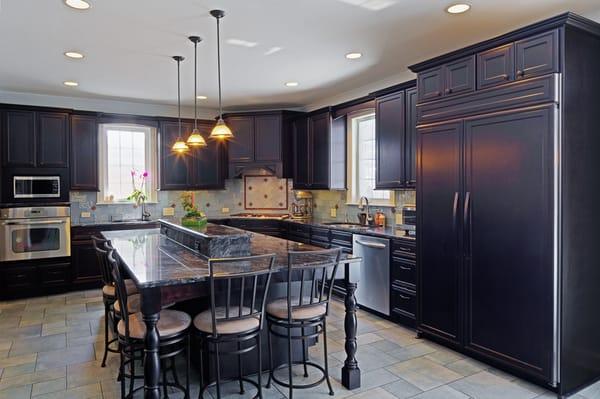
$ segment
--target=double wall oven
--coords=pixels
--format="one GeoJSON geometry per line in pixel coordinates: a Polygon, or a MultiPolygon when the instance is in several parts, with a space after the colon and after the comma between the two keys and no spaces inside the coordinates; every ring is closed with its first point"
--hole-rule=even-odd
{"type": "Polygon", "coordinates": [[[40,207],[24,207],[0,209],[0,262],[18,261],[62,257],[67,257],[71,255],[70,240],[70,208],[66,206],[42,206],[40,207]]]}

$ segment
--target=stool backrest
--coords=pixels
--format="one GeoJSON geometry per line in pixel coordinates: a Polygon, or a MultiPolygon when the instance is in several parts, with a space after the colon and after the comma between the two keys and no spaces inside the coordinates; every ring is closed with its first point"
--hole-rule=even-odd
{"type": "Polygon", "coordinates": [[[314,251],[290,251],[288,254],[288,274],[287,295],[288,323],[293,321],[292,315],[294,310],[301,308],[325,305],[328,313],[329,309],[329,302],[332,292],[333,284],[339,263],[341,252],[340,248],[329,249],[314,251]]]}
{"type": "Polygon", "coordinates": [[[218,336],[217,326],[218,322],[240,320],[253,317],[259,319],[259,329],[262,329],[264,311],[275,260],[275,254],[228,258],[209,259],[209,274],[210,296],[212,323],[212,336],[218,336]]]}
{"type": "Polygon", "coordinates": [[[92,240],[93,246],[96,252],[97,257],[101,272],[102,280],[105,285],[112,285],[114,281],[112,277],[110,268],[107,257],[108,255],[108,251],[105,246],[110,244],[109,240],[108,240],[94,236],[92,236],[92,240]]]}
{"type": "Polygon", "coordinates": [[[111,271],[111,275],[114,281],[117,300],[119,304],[121,314],[120,316],[125,325],[125,336],[129,337],[130,333],[129,326],[128,296],[124,280],[121,273],[118,261],[116,257],[116,252],[109,246],[107,246],[107,260],[111,271]]]}

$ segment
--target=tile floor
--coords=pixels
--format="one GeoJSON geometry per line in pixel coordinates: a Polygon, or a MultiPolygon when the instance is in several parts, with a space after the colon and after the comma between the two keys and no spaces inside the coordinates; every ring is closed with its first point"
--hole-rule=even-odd
{"type": "MultiPolygon", "coordinates": [[[[118,367],[118,355],[110,355],[106,369],[99,366],[103,350],[103,308],[100,290],[91,290],[60,295],[0,303],[0,399],[48,398],[119,398],[119,387],[115,378],[118,367]]],[[[329,343],[329,361],[336,398],[369,399],[391,399],[404,398],[427,399],[453,399],[476,398],[487,399],[554,398],[553,394],[543,389],[428,341],[416,339],[412,331],[364,312],[359,312],[359,351],[357,355],[362,373],[362,388],[349,392],[340,385],[340,371],[345,355],[343,345],[343,304],[334,301],[328,323],[329,343]]],[[[331,398],[324,385],[307,390],[295,391],[294,398],[331,398]]],[[[237,395],[237,383],[232,383],[222,387],[226,398],[251,398],[255,392],[249,388],[244,396],[237,395]]],[[[579,399],[600,399],[600,382],[572,397],[579,399]]],[[[273,387],[265,392],[264,398],[286,398],[284,388],[273,387]]],[[[316,361],[322,359],[321,344],[310,348],[311,357],[316,361]]],[[[192,398],[198,397],[197,375],[192,372],[192,398]]],[[[294,370],[300,379],[300,370],[294,370]]],[[[171,397],[182,397],[174,393],[171,397]]]]}

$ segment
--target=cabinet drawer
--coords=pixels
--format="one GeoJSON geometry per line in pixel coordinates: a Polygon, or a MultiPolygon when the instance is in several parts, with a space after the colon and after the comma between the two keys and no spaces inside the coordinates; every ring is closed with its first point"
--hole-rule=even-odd
{"type": "Polygon", "coordinates": [[[412,260],[403,259],[403,258],[392,257],[391,269],[392,283],[401,286],[405,286],[411,289],[415,289],[416,285],[416,262],[412,260]]]}
{"type": "Polygon", "coordinates": [[[8,269],[0,269],[0,298],[32,297],[32,296],[39,295],[38,288],[38,275],[35,267],[20,266],[8,269]]]}
{"type": "Polygon", "coordinates": [[[311,230],[311,240],[319,241],[329,243],[330,239],[330,233],[329,229],[325,228],[317,227],[312,227],[311,230]]]}
{"type": "Polygon", "coordinates": [[[482,52],[477,55],[477,88],[481,89],[494,86],[514,80],[514,45],[511,43],[506,45],[502,46],[482,52]]]}
{"type": "Polygon", "coordinates": [[[328,249],[329,248],[331,247],[330,243],[328,241],[324,241],[320,240],[311,239],[310,242],[311,245],[313,245],[328,249]]]}
{"type": "Polygon", "coordinates": [[[343,231],[331,230],[330,235],[331,239],[330,240],[332,245],[352,249],[352,233],[347,232],[343,231]]]}
{"type": "Polygon", "coordinates": [[[71,266],[68,262],[63,264],[54,265],[46,266],[41,266],[39,270],[41,285],[45,287],[54,286],[61,286],[66,285],[70,283],[70,270],[71,266]]]}
{"type": "Polygon", "coordinates": [[[559,72],[559,56],[558,54],[559,38],[557,29],[549,32],[544,33],[519,41],[515,42],[516,62],[516,79],[523,79],[531,77],[555,72],[559,72]]]}
{"type": "Polygon", "coordinates": [[[398,287],[392,286],[391,295],[391,302],[392,314],[393,316],[402,320],[409,320],[414,322],[416,318],[416,305],[417,307],[416,295],[414,291],[398,287]]]}
{"type": "Polygon", "coordinates": [[[392,256],[395,257],[407,259],[412,260],[416,260],[416,244],[414,241],[396,240],[392,240],[392,256]]]}

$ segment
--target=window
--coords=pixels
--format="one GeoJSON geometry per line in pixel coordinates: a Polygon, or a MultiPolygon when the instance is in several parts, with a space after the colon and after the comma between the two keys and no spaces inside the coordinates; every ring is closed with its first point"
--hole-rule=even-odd
{"type": "Polygon", "coordinates": [[[357,204],[360,198],[364,196],[369,200],[370,204],[386,206],[394,206],[394,196],[392,192],[388,190],[375,190],[376,164],[375,115],[374,111],[370,110],[354,113],[348,115],[348,124],[347,129],[349,137],[348,141],[351,145],[348,146],[348,166],[349,188],[347,196],[347,202],[351,204],[357,204]]]}
{"type": "Polygon", "coordinates": [[[111,203],[128,202],[127,197],[133,192],[132,171],[136,171],[136,185],[139,189],[140,182],[137,176],[145,171],[149,173],[145,186],[147,196],[147,202],[156,202],[156,179],[157,175],[156,160],[156,129],[146,126],[122,124],[104,124],[100,126],[99,149],[99,158],[100,192],[98,196],[98,203],[111,203]]]}

